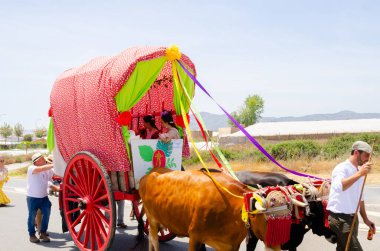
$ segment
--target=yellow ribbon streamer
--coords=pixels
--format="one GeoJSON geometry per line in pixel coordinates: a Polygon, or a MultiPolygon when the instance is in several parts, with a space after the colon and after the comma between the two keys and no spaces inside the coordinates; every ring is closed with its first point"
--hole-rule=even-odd
{"type": "MultiPolygon", "coordinates": [[[[198,150],[192,137],[192,136],[187,118],[185,114],[186,114],[182,102],[180,102],[181,113],[185,126],[188,136],[193,147],[195,152],[203,166],[206,170],[209,176],[214,183],[221,188],[231,195],[240,199],[243,199],[243,196],[236,195],[223,186],[216,180],[213,177],[207,166],[203,160],[198,150]]],[[[179,87],[180,89],[178,77],[175,65],[173,63],[172,65],[172,71],[174,84],[177,86],[177,92],[179,92],[179,87]]],[[[178,95],[179,97],[179,93],[177,93],[178,95]]]]}
{"type": "MultiPolygon", "coordinates": [[[[216,151],[218,155],[222,161],[227,170],[230,174],[235,180],[239,181],[239,179],[237,177],[230,164],[221,151],[217,145],[213,142],[212,138],[208,133],[208,131],[204,122],[196,107],[191,103],[191,99],[184,86],[182,82],[178,79],[178,80],[181,85],[185,95],[187,98],[189,104],[190,102],[190,105],[195,112],[194,116],[196,116],[203,127],[205,132],[210,139],[210,143],[211,142],[213,147],[216,151]]],[[[247,187],[251,189],[252,190],[257,190],[249,186],[247,187]]],[[[206,147],[209,149],[208,144],[206,147]]],[[[178,65],[178,62],[175,63],[178,65]]]]}

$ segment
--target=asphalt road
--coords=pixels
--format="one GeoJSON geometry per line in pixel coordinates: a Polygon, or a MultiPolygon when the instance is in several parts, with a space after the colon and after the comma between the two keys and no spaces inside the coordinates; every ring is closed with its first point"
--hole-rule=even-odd
{"type": "MultiPolygon", "coordinates": [[[[21,250],[46,250],[50,249],[71,250],[78,250],[68,233],[62,234],[58,203],[58,199],[53,196],[49,198],[53,203],[49,226],[49,231],[52,241],[48,243],[33,244],[29,242],[26,221],[27,219],[26,192],[26,180],[21,178],[13,178],[5,185],[4,190],[12,202],[10,206],[0,208],[0,251],[21,250]]],[[[376,251],[380,245],[380,186],[368,186],[366,190],[367,212],[371,220],[375,222],[378,232],[370,242],[366,238],[368,229],[364,224],[360,224],[359,233],[359,238],[365,251],[376,251]]],[[[130,205],[127,201],[126,206],[125,219],[128,226],[127,230],[117,229],[111,250],[115,251],[120,250],[148,250],[148,246],[140,246],[134,249],[137,232],[137,222],[129,220],[130,205]]],[[[331,251],[335,250],[335,246],[328,242],[322,237],[316,236],[309,232],[305,237],[303,243],[299,246],[298,250],[303,251],[331,251]]],[[[168,251],[187,250],[188,238],[177,238],[169,242],[160,244],[161,251],[168,251]]],[[[257,250],[264,250],[262,243],[259,243],[257,250]]],[[[245,246],[243,241],[240,250],[245,250],[245,246]]]]}

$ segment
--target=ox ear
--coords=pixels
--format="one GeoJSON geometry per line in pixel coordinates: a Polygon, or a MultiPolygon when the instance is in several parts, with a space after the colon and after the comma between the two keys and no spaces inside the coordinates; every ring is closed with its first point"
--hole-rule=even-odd
{"type": "Polygon", "coordinates": [[[304,207],[308,206],[308,204],[303,202],[301,202],[293,198],[291,199],[293,204],[300,207],[304,207]]]}

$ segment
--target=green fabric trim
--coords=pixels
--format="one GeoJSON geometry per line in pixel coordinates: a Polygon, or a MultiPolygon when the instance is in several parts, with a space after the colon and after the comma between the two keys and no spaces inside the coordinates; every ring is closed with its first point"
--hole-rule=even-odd
{"type": "Polygon", "coordinates": [[[182,127],[178,126],[176,126],[177,129],[180,137],[182,140],[184,136],[184,132],[182,127]]]}
{"type": "Polygon", "coordinates": [[[54,137],[54,131],[53,118],[50,118],[50,122],[48,131],[47,140],[47,147],[50,154],[54,148],[55,144],[54,137]]]}
{"type": "MultiPolygon", "coordinates": [[[[133,72],[125,84],[119,92],[115,97],[116,104],[118,112],[122,112],[130,110],[147,92],[161,71],[164,66],[166,62],[166,57],[160,57],[152,60],[142,61],[137,63],[133,72]]],[[[122,132],[124,139],[125,146],[129,157],[130,157],[130,152],[128,142],[130,136],[127,125],[122,127],[122,132]]]]}
{"type": "Polygon", "coordinates": [[[129,144],[128,143],[130,138],[130,134],[128,130],[128,126],[122,126],[121,128],[124,139],[124,141],[126,146],[126,150],[128,154],[129,158],[130,158],[131,155],[130,154],[129,144]]]}
{"type": "MultiPolygon", "coordinates": [[[[179,78],[179,79],[190,98],[192,99],[194,95],[195,85],[191,78],[190,78],[182,68],[177,61],[175,61],[175,65],[179,78]]],[[[187,113],[188,113],[190,105],[187,98],[183,92],[182,88],[179,90],[177,90],[178,86],[174,85],[174,104],[176,112],[177,115],[181,115],[181,112],[180,103],[182,103],[186,112],[187,113]]]]}

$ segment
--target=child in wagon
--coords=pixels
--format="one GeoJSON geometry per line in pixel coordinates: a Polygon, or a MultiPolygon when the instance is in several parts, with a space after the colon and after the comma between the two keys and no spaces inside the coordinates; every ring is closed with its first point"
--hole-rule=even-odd
{"type": "Polygon", "coordinates": [[[158,139],[159,137],[159,131],[155,123],[155,121],[154,116],[150,115],[147,115],[143,117],[144,124],[144,128],[139,132],[140,137],[143,139],[158,139]]]}
{"type": "Polygon", "coordinates": [[[0,207],[6,206],[6,205],[10,203],[10,199],[7,196],[3,191],[2,188],[6,181],[7,182],[9,179],[8,175],[8,171],[5,167],[5,160],[3,156],[0,156],[0,207]]]}
{"type": "Polygon", "coordinates": [[[168,111],[164,110],[161,114],[162,129],[163,128],[165,128],[167,132],[159,134],[159,139],[167,143],[168,142],[172,139],[180,139],[180,136],[177,128],[176,125],[173,120],[172,114],[168,111]]]}

